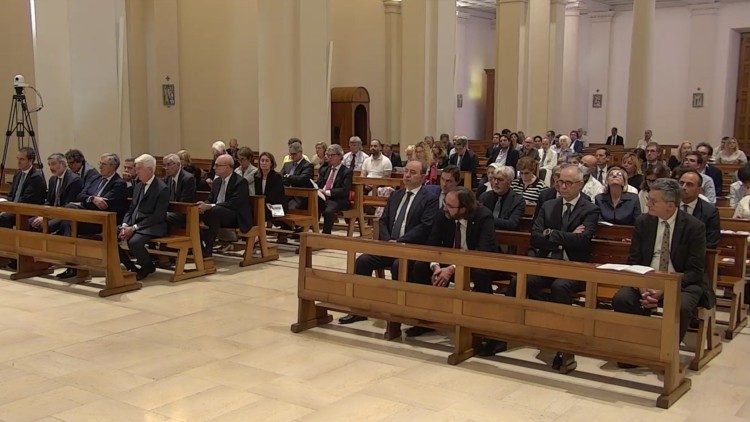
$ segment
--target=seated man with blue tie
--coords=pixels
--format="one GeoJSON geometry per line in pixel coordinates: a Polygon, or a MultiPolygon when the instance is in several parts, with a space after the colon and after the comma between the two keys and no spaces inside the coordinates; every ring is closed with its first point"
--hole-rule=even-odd
{"type": "MultiPolygon", "coordinates": [[[[44,176],[41,170],[35,168],[34,163],[36,159],[36,151],[32,148],[28,147],[24,147],[18,150],[17,159],[18,169],[13,177],[12,186],[8,198],[9,201],[20,203],[36,204],[40,205],[44,204],[47,193],[47,189],[44,180],[44,176]]],[[[0,227],[12,228],[15,224],[15,214],[4,212],[0,212],[0,227]]]]}
{"type": "MultiPolygon", "coordinates": [[[[682,273],[680,302],[680,341],[682,341],[697,306],[713,307],[715,300],[714,293],[710,287],[705,269],[706,238],[705,225],[691,215],[679,208],[681,201],[681,190],[677,181],[661,177],[650,185],[647,214],[642,214],[636,221],[629,253],[628,264],[649,266],[661,272],[682,273]]],[[[633,314],[650,315],[656,310],[663,298],[663,291],[645,288],[622,287],[616,294],[613,300],[614,311],[633,314]]],[[[631,365],[619,365],[626,368],[631,365]]]]}
{"type": "Polygon", "coordinates": [[[123,249],[119,249],[121,261],[129,271],[137,271],[136,279],[140,281],[155,271],[155,267],[145,245],[152,239],[166,235],[168,231],[166,220],[166,214],[169,203],[169,190],[162,180],[155,177],[156,161],[154,157],[148,154],[144,154],[135,159],[135,166],[136,174],[140,182],[135,187],[131,204],[124,218],[118,233],[118,240],[127,242],[130,252],[135,258],[141,269],[136,268],[123,249]]]}
{"type": "Polygon", "coordinates": [[[525,202],[522,194],[520,194],[511,189],[511,183],[515,178],[515,172],[512,166],[501,166],[496,168],[489,174],[489,178],[492,189],[485,192],[479,197],[479,202],[492,211],[494,222],[494,228],[498,230],[517,230],[522,220],[525,209],[525,202]]]}
{"type": "MultiPolygon", "coordinates": [[[[112,153],[105,153],[99,157],[99,172],[101,177],[83,188],[74,201],[64,206],[68,208],[116,212],[117,216],[117,225],[121,224],[128,206],[125,180],[117,173],[120,163],[119,155],[112,153]]],[[[101,233],[101,225],[89,223],[78,223],[78,235],[92,235],[101,233]]],[[[70,221],[60,221],[59,234],[69,237],[72,233],[70,221]]],[[[69,268],[57,275],[58,278],[65,279],[77,276],[77,271],[73,268],[69,268]]],[[[52,219],[50,225],[54,224],[52,219]]]]}
{"type": "Polygon", "coordinates": [[[207,201],[198,201],[200,217],[207,228],[201,230],[201,240],[203,244],[203,257],[211,257],[219,228],[238,228],[243,232],[247,232],[252,226],[252,211],[250,207],[249,187],[247,179],[234,172],[234,160],[229,154],[222,154],[216,158],[214,165],[216,177],[211,185],[211,192],[207,201]]]}
{"type": "Polygon", "coordinates": [[[343,151],[340,145],[335,144],[328,147],[326,154],[329,158],[328,165],[321,173],[318,180],[319,192],[319,211],[322,215],[324,220],[322,233],[330,235],[337,216],[337,212],[350,209],[349,194],[351,189],[353,172],[342,164],[343,155],[343,151]],[[321,198],[322,195],[325,199],[321,198]]]}
{"type": "MultiPolygon", "coordinates": [[[[163,164],[165,171],[164,183],[169,187],[169,202],[177,202],[192,203],[196,202],[196,183],[194,175],[182,169],[181,161],[176,154],[168,154],[163,159],[163,164]]],[[[184,227],[185,223],[185,215],[179,213],[167,212],[167,222],[169,226],[184,227]]]]}
{"type": "MultiPolygon", "coordinates": [[[[64,155],[60,153],[53,153],[48,158],[48,167],[52,173],[49,179],[47,195],[45,205],[57,207],[62,207],[75,200],[83,188],[83,183],[79,176],[68,169],[67,161],[64,155]]],[[[60,228],[60,220],[53,219],[48,222],[49,233],[56,233],[60,228]]],[[[38,216],[31,219],[30,224],[32,228],[40,230],[44,219],[38,216]]]]}
{"type": "MultiPolygon", "coordinates": [[[[399,189],[390,196],[379,221],[379,240],[390,242],[417,244],[425,244],[432,228],[433,219],[438,210],[436,206],[437,197],[422,186],[428,167],[419,161],[410,161],[405,165],[403,179],[404,189],[399,189]]],[[[389,268],[391,272],[391,279],[398,280],[398,260],[393,257],[378,256],[363,254],[356,259],[355,268],[355,274],[371,276],[374,270],[389,268]]],[[[358,315],[348,315],[339,319],[339,324],[347,324],[368,319],[358,315]]]]}

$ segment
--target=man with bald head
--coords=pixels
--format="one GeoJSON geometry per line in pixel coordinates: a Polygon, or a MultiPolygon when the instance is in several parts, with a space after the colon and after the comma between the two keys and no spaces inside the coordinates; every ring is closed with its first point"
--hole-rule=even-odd
{"type": "Polygon", "coordinates": [[[592,199],[593,199],[599,194],[604,192],[604,185],[598,181],[595,176],[598,167],[596,157],[593,155],[584,155],[581,160],[582,169],[584,174],[584,183],[582,192],[592,199]]]}
{"type": "Polygon", "coordinates": [[[208,200],[198,202],[201,219],[208,228],[201,230],[201,240],[203,244],[203,257],[211,257],[217,233],[220,228],[238,228],[243,232],[247,232],[252,226],[252,211],[250,207],[249,188],[248,181],[234,171],[234,160],[229,154],[222,154],[215,159],[214,168],[216,174],[208,200]]]}

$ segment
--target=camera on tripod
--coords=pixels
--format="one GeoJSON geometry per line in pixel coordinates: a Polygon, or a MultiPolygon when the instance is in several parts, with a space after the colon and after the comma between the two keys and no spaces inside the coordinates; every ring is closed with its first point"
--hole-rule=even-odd
{"type": "Polygon", "coordinates": [[[20,87],[24,88],[29,87],[29,84],[25,83],[25,79],[24,76],[19,74],[14,76],[14,81],[13,83],[14,87],[20,87]]]}
{"type": "MultiPolygon", "coordinates": [[[[18,149],[26,146],[30,146],[35,150],[37,157],[41,157],[32,120],[30,114],[41,110],[43,106],[43,100],[35,88],[27,83],[23,75],[19,74],[14,76],[13,81],[13,85],[15,93],[12,97],[7,129],[5,133],[5,143],[0,164],[0,185],[4,184],[5,176],[5,164],[11,139],[15,135],[18,149]],[[29,110],[25,92],[27,88],[33,90],[39,100],[39,105],[33,110],[29,110]]],[[[35,164],[39,169],[43,169],[43,163],[40,161],[35,164]]]]}

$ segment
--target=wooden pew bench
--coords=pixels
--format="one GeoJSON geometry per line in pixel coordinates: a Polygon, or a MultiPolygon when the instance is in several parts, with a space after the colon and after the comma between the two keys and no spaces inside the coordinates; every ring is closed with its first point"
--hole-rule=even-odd
{"type": "Polygon", "coordinates": [[[691,387],[679,360],[679,297],[680,283],[678,274],[653,273],[642,275],[597,269],[591,264],[536,259],[527,257],[403,244],[311,234],[302,235],[299,265],[298,294],[299,300],[298,321],[290,327],[295,333],[332,322],[329,309],[391,321],[386,333],[389,338],[397,331],[393,329],[395,322],[452,330],[454,334],[454,351],[448,358],[449,364],[457,364],[475,355],[475,339],[481,337],[507,340],[534,347],[549,349],[612,361],[633,363],[653,369],[664,374],[662,392],[655,403],[660,407],[668,408],[691,387]],[[601,280],[615,280],[618,287],[647,287],[665,291],[663,313],[660,317],[624,314],[596,308],[595,293],[601,280]],[[526,280],[529,275],[564,277],[581,280],[587,284],[585,307],[571,306],[526,299],[526,280]],[[434,261],[456,265],[455,288],[442,288],[406,282],[408,260],[419,261],[434,261]],[[518,273],[518,297],[511,297],[471,292],[469,278],[471,268],[518,273]],[[354,274],[354,264],[357,253],[396,257],[401,265],[397,282],[354,274]],[[343,251],[347,254],[347,273],[314,266],[312,247],[343,251]]]}
{"type": "MultiPolygon", "coordinates": [[[[722,351],[721,341],[715,328],[716,322],[715,309],[707,309],[699,306],[695,315],[700,322],[696,334],[696,341],[694,345],[694,357],[690,365],[693,370],[699,370],[722,351]]],[[[612,263],[623,264],[627,263],[630,248],[630,244],[619,240],[595,239],[591,240],[593,245],[591,263],[598,264],[612,263]]],[[[531,234],[497,230],[495,234],[497,243],[507,245],[516,251],[520,250],[527,251],[530,247],[531,234]]],[[[610,306],[619,286],[605,283],[600,283],[594,295],[597,301],[596,306],[610,306]]],[[[707,250],[706,265],[709,277],[709,282],[715,292],[717,286],[718,250],[707,250]]],[[[586,292],[578,295],[579,299],[586,300],[590,293],[586,292]]],[[[498,287],[502,288],[506,283],[500,282],[498,287]]],[[[585,307],[585,303],[578,303],[585,307]]]]}
{"type": "MultiPolygon", "coordinates": [[[[734,239],[734,245],[729,241],[729,237],[722,232],[719,248],[727,252],[719,267],[719,274],[718,287],[729,293],[729,297],[717,296],[717,306],[722,309],[728,309],[730,316],[728,321],[718,321],[722,325],[728,325],[725,334],[726,338],[731,339],[737,335],[747,324],[747,312],[748,308],[746,294],[746,281],[747,252],[750,247],[747,236],[739,235],[734,239]],[[744,256],[742,252],[742,237],[746,245],[744,256]],[[731,251],[737,252],[736,257],[732,255],[731,251]]],[[[745,220],[726,218],[721,218],[720,225],[723,230],[729,230],[737,232],[750,232],[750,220],[745,220]]]]}
{"type": "Polygon", "coordinates": [[[16,215],[16,228],[0,228],[0,250],[4,256],[17,257],[18,271],[10,278],[15,279],[26,278],[49,273],[50,264],[76,268],[87,271],[103,272],[105,276],[105,288],[99,291],[99,296],[104,297],[140,289],[142,284],[135,279],[135,273],[121,270],[117,240],[116,213],[110,212],[83,210],[8,202],[0,202],[0,212],[8,212],[16,215]],[[48,233],[47,221],[51,219],[59,219],[71,221],[72,237],[67,237],[48,233]],[[83,223],[97,224],[102,226],[102,234],[101,239],[77,238],[78,225],[83,223]],[[41,216],[45,219],[41,232],[24,230],[28,225],[28,217],[41,216]]]}
{"type": "MultiPolygon", "coordinates": [[[[283,223],[292,227],[298,226],[301,227],[303,232],[311,230],[315,233],[320,233],[320,220],[317,189],[312,188],[284,187],[285,196],[290,197],[304,197],[307,201],[307,209],[303,209],[287,210],[285,217],[276,217],[271,220],[276,223],[283,223]]],[[[268,227],[267,232],[282,234],[293,234],[295,231],[273,227],[268,227]]]]}
{"type": "Polygon", "coordinates": [[[277,260],[279,256],[277,245],[269,245],[266,232],[265,211],[266,213],[265,197],[261,195],[250,195],[251,208],[253,215],[253,225],[247,233],[236,228],[238,238],[245,240],[243,259],[240,263],[240,267],[250,266],[255,264],[277,260]],[[254,255],[255,251],[255,246],[257,244],[260,256],[256,258],[254,255]]]}

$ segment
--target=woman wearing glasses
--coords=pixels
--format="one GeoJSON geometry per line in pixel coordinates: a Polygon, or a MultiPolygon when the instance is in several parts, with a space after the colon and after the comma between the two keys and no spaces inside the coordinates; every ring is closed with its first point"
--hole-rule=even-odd
{"type": "Polygon", "coordinates": [[[605,221],[612,224],[625,225],[633,225],[641,212],[639,200],[637,194],[626,192],[627,180],[624,170],[617,168],[613,168],[607,174],[604,188],[604,192],[595,197],[595,203],[600,209],[600,221],[605,221]]]}
{"type": "Polygon", "coordinates": [[[644,180],[639,193],[638,194],[642,214],[648,213],[648,195],[651,183],[660,178],[666,178],[670,176],[670,171],[668,167],[662,163],[657,163],[647,168],[644,174],[644,180]]]}
{"type": "Polygon", "coordinates": [[[536,204],[540,194],[546,187],[543,181],[537,177],[538,163],[537,161],[530,157],[521,157],[517,163],[517,169],[520,174],[520,178],[513,180],[511,187],[517,193],[523,195],[524,199],[527,204],[536,204]]]}

